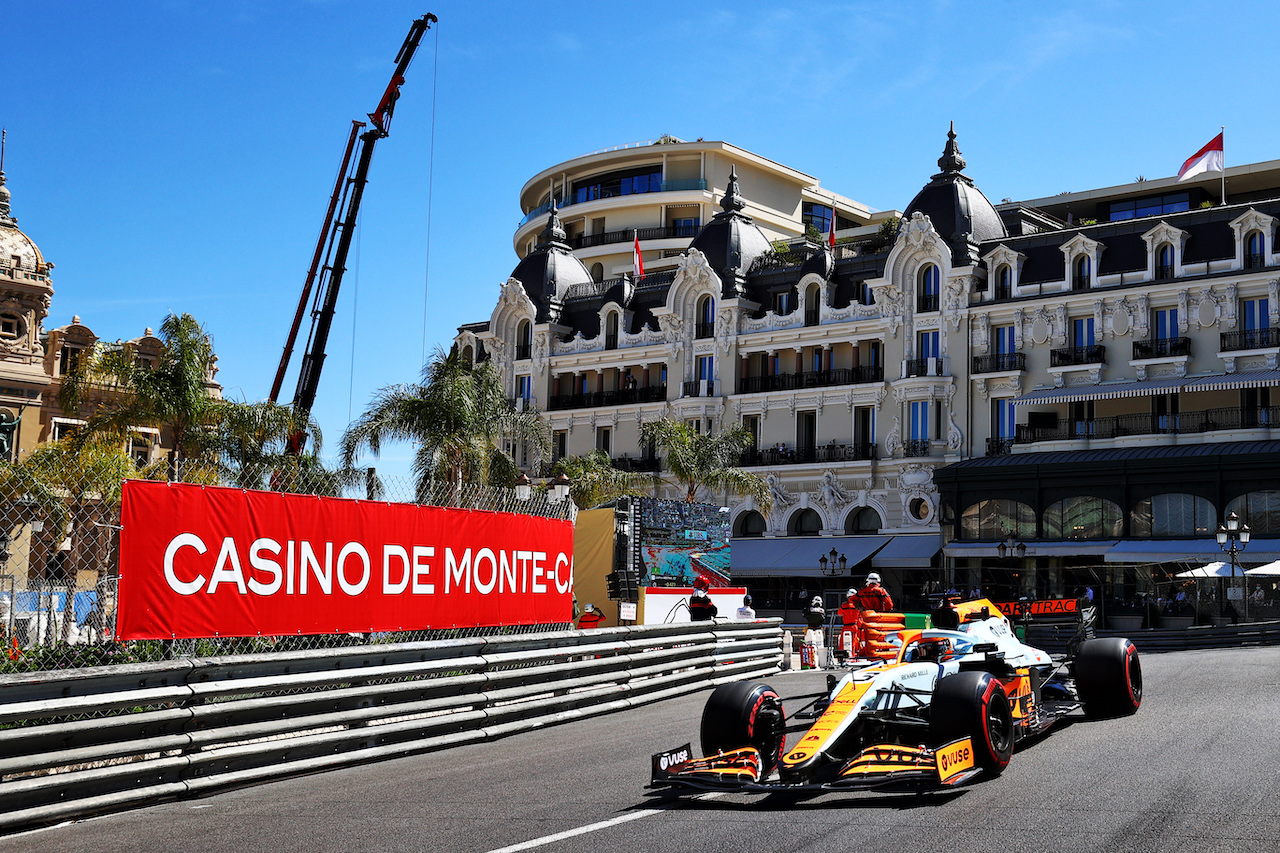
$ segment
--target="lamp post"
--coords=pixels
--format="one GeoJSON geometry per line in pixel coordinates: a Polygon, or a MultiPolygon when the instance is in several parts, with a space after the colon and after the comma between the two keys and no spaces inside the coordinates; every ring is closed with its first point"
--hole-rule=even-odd
{"type": "Polygon", "coordinates": [[[562,502],[569,497],[571,481],[562,471],[551,481],[552,500],[556,502],[562,502]]]}
{"type": "Polygon", "coordinates": [[[532,492],[532,482],[527,473],[522,472],[516,481],[515,486],[515,492],[517,500],[523,502],[530,499],[532,492]]]}
{"type": "Polygon", "coordinates": [[[998,544],[996,549],[1001,559],[1015,555],[1020,558],[1025,557],[1027,547],[1025,543],[1020,541],[1015,541],[1014,537],[1010,532],[1005,541],[998,544]]]}
{"type": "MultiPolygon", "coordinates": [[[[1238,564],[1237,559],[1238,555],[1247,545],[1250,539],[1251,533],[1248,525],[1242,525],[1235,512],[1230,512],[1227,516],[1224,524],[1220,525],[1216,533],[1216,540],[1224,552],[1228,554],[1231,564],[1233,580],[1238,564]]],[[[1248,620],[1248,599],[1243,570],[1241,570],[1241,595],[1244,619],[1248,620]]]]}
{"type": "Polygon", "coordinates": [[[845,555],[839,553],[833,548],[828,555],[822,555],[819,559],[819,565],[823,576],[834,577],[842,575],[847,566],[847,559],[845,555]]]}

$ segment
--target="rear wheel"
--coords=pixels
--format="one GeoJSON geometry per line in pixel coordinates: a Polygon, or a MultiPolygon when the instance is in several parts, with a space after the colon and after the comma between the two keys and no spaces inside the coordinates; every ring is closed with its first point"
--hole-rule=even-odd
{"type": "Polygon", "coordinates": [[[758,750],[762,759],[762,773],[769,773],[781,759],[785,743],[784,712],[780,697],[769,685],[759,682],[733,682],[718,686],[708,700],[702,716],[700,732],[702,750],[705,755],[713,755],[720,751],[752,746],[758,750]]]}
{"type": "Polygon", "coordinates": [[[941,678],[936,684],[930,708],[930,741],[936,747],[968,736],[972,742],[976,766],[993,775],[1000,774],[1010,761],[1014,745],[1014,726],[1010,705],[999,680],[987,672],[967,671],[941,678]]]}
{"type": "Polygon", "coordinates": [[[1139,655],[1133,643],[1125,638],[1092,639],[1082,643],[1074,661],[1075,682],[1078,696],[1083,705],[1086,716],[1093,718],[1130,715],[1137,711],[1142,701],[1142,675],[1139,655]]]}

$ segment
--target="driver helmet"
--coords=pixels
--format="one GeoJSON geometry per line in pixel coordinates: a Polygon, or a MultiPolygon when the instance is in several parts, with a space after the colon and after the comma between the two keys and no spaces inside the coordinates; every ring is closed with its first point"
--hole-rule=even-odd
{"type": "Polygon", "coordinates": [[[811,606],[814,607],[821,607],[823,603],[821,596],[816,596],[812,599],[811,606]]]}
{"type": "Polygon", "coordinates": [[[919,641],[914,658],[918,661],[927,661],[940,662],[951,657],[951,640],[944,638],[932,638],[919,641]]]}
{"type": "Polygon", "coordinates": [[[705,590],[709,588],[709,581],[704,577],[699,576],[694,580],[693,585],[696,590],[705,590]]]}

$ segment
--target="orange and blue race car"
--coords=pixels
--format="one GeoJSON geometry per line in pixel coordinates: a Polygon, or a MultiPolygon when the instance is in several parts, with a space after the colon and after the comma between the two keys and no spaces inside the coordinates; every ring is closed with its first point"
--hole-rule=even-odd
{"type": "Polygon", "coordinates": [[[1135,644],[1124,638],[1087,639],[1082,626],[1066,655],[1053,656],[1020,641],[1011,622],[994,602],[982,599],[946,604],[935,612],[935,628],[902,631],[890,640],[898,647],[894,658],[853,669],[841,678],[829,674],[828,689],[788,719],[778,693],[763,682],[735,682],[719,685],[709,698],[701,718],[701,758],[687,744],[652,756],[651,787],[772,793],[897,787],[945,788],[1004,771],[1018,741],[1043,733],[1066,716],[1080,711],[1088,719],[1134,714],[1142,701],[1142,672],[1135,644]],[[787,733],[800,735],[787,749],[787,733]],[[792,725],[808,718],[812,724],[792,725]]]}

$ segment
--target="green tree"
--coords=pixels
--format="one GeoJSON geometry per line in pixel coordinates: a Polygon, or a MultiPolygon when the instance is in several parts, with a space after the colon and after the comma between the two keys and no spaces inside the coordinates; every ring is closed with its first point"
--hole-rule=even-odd
{"type": "MultiPolygon", "coordinates": [[[[321,448],[322,436],[318,423],[310,417],[302,418],[294,407],[266,400],[255,402],[220,400],[210,411],[210,419],[223,477],[243,489],[275,488],[280,482],[279,474],[286,469],[297,474],[304,470],[315,471],[315,466],[309,463],[305,466],[299,463],[300,458],[309,457],[314,461],[321,448]],[[306,435],[305,447],[310,449],[299,456],[290,456],[286,452],[290,438],[298,430],[306,435]],[[268,482],[268,477],[277,480],[274,485],[268,482]]],[[[295,478],[290,482],[299,482],[301,478],[295,478]]]]}
{"type": "Polygon", "coordinates": [[[76,361],[59,390],[59,402],[65,412],[77,413],[91,404],[94,408],[85,426],[74,434],[71,442],[78,446],[93,437],[108,436],[125,442],[132,427],[149,426],[166,430],[173,443],[172,460],[177,471],[185,473],[183,463],[189,459],[207,461],[216,444],[212,415],[217,403],[211,373],[214,356],[212,340],[191,314],[170,314],[162,324],[159,336],[163,344],[158,363],[151,365],[140,360],[131,345],[99,343],[76,361]]]}
{"type": "Polygon", "coordinates": [[[767,513],[772,507],[771,493],[764,478],[736,466],[742,452],[752,446],[753,437],[750,431],[741,427],[713,435],[697,432],[689,424],[665,419],[643,424],[641,428],[641,440],[660,449],[664,467],[684,491],[686,501],[696,501],[700,489],[723,490],[751,497],[757,506],[767,513]]]}
{"type": "Polygon", "coordinates": [[[615,467],[609,455],[602,451],[597,450],[585,456],[563,458],[556,463],[555,469],[557,473],[563,473],[570,479],[570,494],[577,506],[583,508],[595,507],[626,495],[640,495],[651,490],[661,480],[657,475],[622,471],[615,467]]]}
{"type": "Polygon", "coordinates": [[[549,433],[537,411],[514,411],[501,378],[488,361],[473,365],[458,352],[448,354],[438,348],[422,371],[422,382],[384,387],[376,392],[370,406],[350,425],[341,440],[340,457],[343,467],[353,467],[362,449],[378,456],[384,441],[407,441],[415,447],[412,469],[419,500],[427,500],[433,480],[444,480],[456,494],[464,483],[512,485],[519,471],[516,463],[500,444],[505,437],[530,446],[535,463],[549,452],[549,433]]]}

